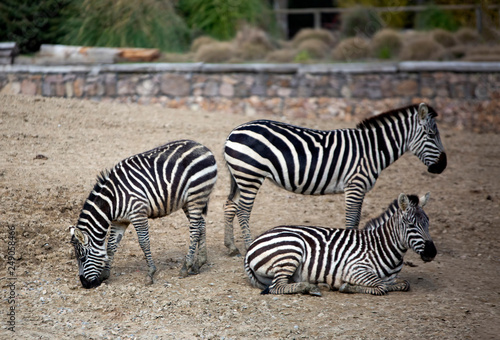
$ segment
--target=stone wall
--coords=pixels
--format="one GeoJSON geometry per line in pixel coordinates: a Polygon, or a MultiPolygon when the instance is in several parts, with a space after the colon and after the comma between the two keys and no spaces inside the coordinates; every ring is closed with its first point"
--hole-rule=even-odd
{"type": "Polygon", "coordinates": [[[358,120],[372,114],[416,102],[425,101],[434,106],[443,121],[460,128],[500,132],[500,62],[401,62],[397,63],[363,63],[306,65],[298,64],[206,64],[200,63],[178,64],[122,64],[91,66],[58,66],[8,65],[0,66],[0,93],[66,97],[108,101],[133,102],[144,104],[158,103],[167,107],[227,111],[251,115],[258,113],[281,117],[332,117],[358,120]]]}

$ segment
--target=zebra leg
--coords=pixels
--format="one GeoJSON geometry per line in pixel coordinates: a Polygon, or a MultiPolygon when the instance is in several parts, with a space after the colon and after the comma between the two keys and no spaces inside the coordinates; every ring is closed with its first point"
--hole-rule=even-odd
{"type": "Polygon", "coordinates": [[[224,244],[229,250],[229,255],[232,256],[241,255],[240,252],[235,245],[233,221],[237,211],[237,204],[228,198],[224,206],[224,217],[225,227],[224,240],[224,244]]]}
{"type": "Polygon", "coordinates": [[[269,294],[309,294],[315,296],[322,296],[322,295],[318,286],[314,284],[307,282],[288,283],[289,281],[289,277],[277,276],[273,281],[271,285],[261,292],[262,295],[269,294]]]}
{"type": "Polygon", "coordinates": [[[138,240],[141,248],[144,253],[147,262],[148,268],[148,280],[147,284],[153,284],[153,277],[156,271],[156,267],[153,260],[150,248],[149,229],[148,220],[146,216],[141,217],[143,216],[133,219],[132,224],[133,224],[138,236],[138,240]]]}
{"type": "Polygon", "coordinates": [[[405,280],[397,278],[394,281],[386,285],[388,291],[405,291],[405,292],[410,290],[410,283],[406,280],[405,280]]]}
{"type": "Polygon", "coordinates": [[[358,229],[361,214],[362,204],[364,199],[365,193],[362,187],[354,181],[354,184],[350,184],[345,190],[346,221],[346,229],[358,229]]]}
{"type": "Polygon", "coordinates": [[[187,208],[182,208],[190,221],[190,243],[187,255],[180,271],[180,277],[186,277],[190,274],[198,274],[200,266],[206,263],[207,258],[206,241],[205,222],[200,211],[194,210],[192,211],[187,208]],[[198,247],[198,261],[195,261],[195,254],[198,247]]]}
{"type": "Polygon", "coordinates": [[[126,229],[128,224],[115,223],[111,225],[109,238],[107,244],[107,254],[108,258],[105,265],[100,277],[101,281],[108,279],[110,275],[110,271],[115,253],[126,229]]]}

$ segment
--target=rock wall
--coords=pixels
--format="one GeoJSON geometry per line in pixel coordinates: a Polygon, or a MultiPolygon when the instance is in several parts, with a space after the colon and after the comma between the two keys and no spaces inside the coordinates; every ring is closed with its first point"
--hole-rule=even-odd
{"type": "Polygon", "coordinates": [[[0,93],[51,96],[147,104],[158,103],[167,107],[227,111],[252,115],[257,113],[280,117],[331,117],[360,120],[372,114],[417,102],[426,101],[440,113],[439,119],[458,128],[500,132],[500,62],[401,62],[397,63],[363,63],[310,65],[294,64],[205,64],[201,63],[179,64],[121,64],[90,66],[58,66],[8,65],[0,66],[0,93]]]}

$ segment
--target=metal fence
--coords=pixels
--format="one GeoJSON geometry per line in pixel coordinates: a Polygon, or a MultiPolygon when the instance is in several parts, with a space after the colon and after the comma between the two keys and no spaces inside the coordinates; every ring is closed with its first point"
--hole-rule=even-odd
{"type": "MultiPolygon", "coordinates": [[[[275,8],[274,11],[286,36],[288,36],[288,23],[285,16],[292,14],[308,14],[313,15],[314,21],[314,28],[321,28],[321,14],[340,14],[352,11],[352,8],[312,8],[290,9],[275,8]]],[[[434,6],[440,9],[448,11],[461,10],[472,10],[475,12],[476,22],[476,27],[479,32],[481,32],[483,27],[483,8],[481,5],[467,4],[461,5],[444,5],[434,6]]],[[[403,12],[420,12],[428,9],[428,6],[414,5],[416,6],[403,6],[381,7],[373,7],[371,8],[380,13],[403,12]]],[[[490,5],[485,7],[489,10],[497,10],[499,14],[499,23],[500,21],[500,5],[490,5]]]]}

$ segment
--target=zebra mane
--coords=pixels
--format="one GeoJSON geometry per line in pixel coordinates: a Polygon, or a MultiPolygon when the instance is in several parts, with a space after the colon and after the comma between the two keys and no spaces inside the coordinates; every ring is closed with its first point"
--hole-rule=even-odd
{"type": "Polygon", "coordinates": [[[109,170],[104,170],[100,172],[100,173],[97,177],[96,183],[92,191],[97,193],[100,192],[100,191],[108,179],[111,171],[109,170]]]}
{"type": "MultiPolygon", "coordinates": [[[[358,129],[368,129],[375,128],[379,127],[378,122],[390,117],[398,116],[399,113],[408,111],[416,113],[418,112],[418,104],[415,104],[381,113],[372,117],[367,118],[357,124],[356,127],[358,129]]],[[[428,113],[429,117],[433,118],[437,117],[437,113],[431,106],[427,106],[428,108],[428,113]]]]}
{"type": "MultiPolygon", "coordinates": [[[[369,230],[377,228],[384,224],[390,217],[394,215],[399,208],[398,201],[396,198],[389,206],[381,215],[370,220],[366,223],[363,229],[365,230],[369,230]]],[[[414,195],[407,195],[409,201],[412,206],[418,206],[419,202],[418,196],[414,195]]]]}

